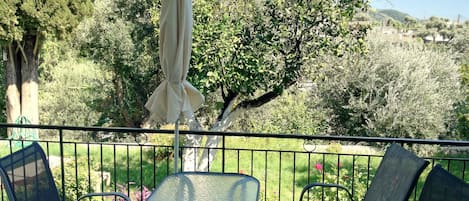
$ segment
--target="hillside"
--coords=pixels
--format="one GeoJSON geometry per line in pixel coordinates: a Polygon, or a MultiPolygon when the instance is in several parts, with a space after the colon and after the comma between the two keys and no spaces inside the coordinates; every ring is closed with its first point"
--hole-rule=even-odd
{"type": "Polygon", "coordinates": [[[373,21],[380,21],[378,22],[384,21],[390,19],[392,19],[401,23],[404,23],[406,17],[408,17],[415,18],[408,14],[403,12],[391,9],[371,9],[368,13],[370,17],[373,21]]]}

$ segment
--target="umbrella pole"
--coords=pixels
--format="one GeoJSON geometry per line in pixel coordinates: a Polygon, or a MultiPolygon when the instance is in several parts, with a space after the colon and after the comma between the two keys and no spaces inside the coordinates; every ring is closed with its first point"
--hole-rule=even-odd
{"type": "Polygon", "coordinates": [[[175,123],[175,132],[174,149],[174,172],[177,173],[178,171],[178,167],[179,149],[179,119],[177,119],[175,123]]]}

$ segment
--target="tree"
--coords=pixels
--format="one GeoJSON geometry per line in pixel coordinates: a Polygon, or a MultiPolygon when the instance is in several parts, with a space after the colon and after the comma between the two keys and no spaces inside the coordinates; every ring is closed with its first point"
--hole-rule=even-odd
{"type": "Polygon", "coordinates": [[[437,138],[446,133],[446,124],[451,121],[451,113],[455,105],[462,99],[458,71],[459,67],[455,63],[450,53],[433,49],[425,50],[421,44],[411,42],[406,44],[398,41],[393,41],[385,36],[375,34],[369,37],[370,52],[365,56],[349,54],[340,60],[327,59],[330,68],[324,68],[325,79],[317,83],[323,106],[331,111],[328,119],[331,134],[358,136],[402,137],[413,138],[437,138]]]}
{"type": "Polygon", "coordinates": [[[97,122],[99,118],[99,113],[94,106],[99,103],[93,100],[106,97],[107,95],[103,93],[99,93],[97,89],[105,89],[111,82],[109,81],[110,73],[103,71],[100,66],[92,61],[77,58],[77,54],[75,50],[71,48],[68,42],[62,41],[53,41],[49,40],[44,43],[43,53],[41,57],[43,61],[40,67],[39,79],[41,83],[41,87],[39,91],[39,107],[41,115],[40,118],[41,124],[55,125],[86,126],[91,126],[97,122]]]}
{"type": "Polygon", "coordinates": [[[99,93],[103,93],[107,96],[95,100],[94,108],[102,114],[100,120],[96,125],[139,127],[144,121],[146,113],[144,106],[148,96],[160,82],[162,74],[158,63],[158,35],[154,33],[157,29],[150,19],[152,9],[156,9],[152,0],[129,1],[125,0],[95,0],[95,11],[93,17],[83,21],[77,29],[75,46],[80,50],[80,54],[95,61],[102,66],[104,71],[109,71],[112,76],[109,87],[99,88],[99,93]]]}
{"type": "Polygon", "coordinates": [[[417,20],[414,18],[410,16],[406,16],[404,19],[404,23],[407,30],[408,31],[414,28],[415,28],[415,27],[417,24],[417,20]]]}
{"type": "MultiPolygon", "coordinates": [[[[205,106],[197,113],[204,116],[197,121],[190,121],[191,129],[201,129],[200,121],[214,131],[224,131],[244,111],[261,106],[277,98],[287,89],[299,81],[304,73],[315,66],[313,60],[325,52],[340,55],[347,51],[360,51],[363,47],[363,39],[368,26],[350,22],[359,10],[368,8],[365,1],[357,0],[338,1],[334,0],[304,1],[236,1],[194,0],[193,7],[194,18],[193,49],[188,79],[194,86],[202,91],[208,100],[205,106]]],[[[134,107],[135,100],[147,99],[151,91],[147,88],[154,89],[162,78],[157,55],[158,47],[149,41],[158,41],[158,31],[159,15],[159,5],[143,0],[131,2],[120,0],[103,7],[107,13],[95,15],[93,20],[84,23],[80,38],[83,55],[90,57],[111,69],[117,78],[126,81],[120,85],[115,85],[112,90],[117,91],[123,87],[127,89],[121,99],[118,93],[111,97],[126,104],[108,104],[110,111],[130,111],[140,107],[134,107]],[[142,63],[136,62],[135,58],[148,58],[152,62],[142,63]],[[148,15],[152,17],[153,26],[146,24],[148,15]],[[149,71],[153,77],[147,77],[149,71]],[[138,89],[144,92],[135,93],[138,89]],[[149,28],[143,30],[139,27],[149,28]]],[[[206,170],[214,157],[216,149],[204,150],[200,162],[187,164],[199,164],[197,169],[206,170]]],[[[201,138],[188,137],[186,146],[196,146],[202,142],[201,138]]],[[[208,147],[216,147],[219,141],[219,137],[211,137],[206,141],[208,147]]],[[[126,115],[112,115],[109,111],[105,117],[115,119],[126,115]]],[[[196,156],[186,153],[185,161],[196,156]]],[[[143,123],[142,113],[136,113],[139,120],[143,123]]],[[[134,126],[138,124],[134,123],[127,125],[134,126]]]]}
{"type": "MultiPolygon", "coordinates": [[[[208,97],[216,101],[207,107],[216,111],[216,117],[201,119],[210,124],[209,129],[213,131],[222,131],[228,128],[235,119],[244,111],[261,106],[277,98],[286,90],[301,80],[303,74],[312,68],[314,59],[326,52],[340,55],[347,51],[356,51],[363,47],[362,41],[368,27],[359,23],[350,23],[354,16],[360,10],[366,9],[367,4],[363,1],[332,1],[328,0],[314,1],[279,1],[196,1],[194,5],[194,44],[192,56],[192,66],[188,78],[193,85],[204,93],[208,97]]],[[[198,164],[198,170],[206,170],[215,155],[216,149],[205,149],[198,164]]],[[[219,137],[213,136],[207,139],[206,147],[214,147],[218,145],[219,137]]],[[[200,139],[195,139],[189,146],[200,144],[200,139]]]]}
{"type": "Polygon", "coordinates": [[[454,36],[454,29],[455,27],[450,25],[450,21],[448,19],[444,18],[436,17],[432,16],[428,20],[424,22],[424,28],[420,29],[417,34],[417,36],[418,36],[425,40],[425,38],[429,36],[432,38],[432,42],[437,42],[438,35],[439,36],[441,36],[443,40],[451,41],[454,36]]]}
{"type": "Polygon", "coordinates": [[[71,32],[83,17],[92,13],[92,0],[56,0],[34,1],[4,0],[0,9],[1,20],[0,18],[0,44],[6,57],[5,65],[6,93],[6,105],[7,122],[12,123],[15,119],[21,115],[26,116],[33,124],[39,124],[38,103],[38,76],[39,56],[44,40],[49,37],[57,37],[63,39],[67,38],[67,34],[71,32]]]}
{"type": "Polygon", "coordinates": [[[455,122],[451,123],[449,126],[450,129],[449,134],[456,138],[469,139],[469,98],[468,94],[469,84],[469,21],[467,21],[463,24],[456,25],[455,37],[450,41],[448,45],[450,49],[454,54],[456,58],[455,59],[460,66],[459,73],[460,73],[461,83],[465,97],[465,99],[460,102],[455,109],[455,114],[457,118],[455,122]]]}

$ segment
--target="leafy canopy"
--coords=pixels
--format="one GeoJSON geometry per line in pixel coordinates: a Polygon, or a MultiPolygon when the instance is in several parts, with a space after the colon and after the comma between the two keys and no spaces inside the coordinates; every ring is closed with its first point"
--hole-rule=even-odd
{"type": "Polygon", "coordinates": [[[45,0],[41,1],[31,0],[2,0],[2,6],[0,6],[0,27],[0,45],[3,43],[9,43],[13,41],[21,41],[24,35],[45,35],[49,33],[63,38],[68,33],[70,33],[73,28],[77,26],[79,22],[84,16],[89,16],[92,12],[93,4],[91,0],[45,0]]]}

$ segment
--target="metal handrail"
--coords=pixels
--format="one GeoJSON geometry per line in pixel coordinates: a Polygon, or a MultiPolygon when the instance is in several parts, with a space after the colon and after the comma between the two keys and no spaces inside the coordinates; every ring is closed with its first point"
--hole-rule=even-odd
{"type": "MultiPolygon", "coordinates": [[[[346,136],[338,135],[316,135],[294,134],[266,133],[256,133],[234,132],[206,131],[193,131],[181,130],[179,134],[193,134],[198,135],[219,136],[242,137],[260,137],[297,139],[312,140],[348,141],[349,142],[364,142],[401,143],[439,145],[464,146],[469,146],[469,141],[448,140],[428,139],[397,138],[375,137],[346,136]]],[[[166,130],[137,128],[121,127],[85,127],[71,126],[49,125],[18,124],[0,123],[0,128],[26,128],[49,129],[64,130],[95,131],[116,132],[145,133],[149,134],[153,133],[166,134],[174,134],[174,130],[166,130]]]]}

